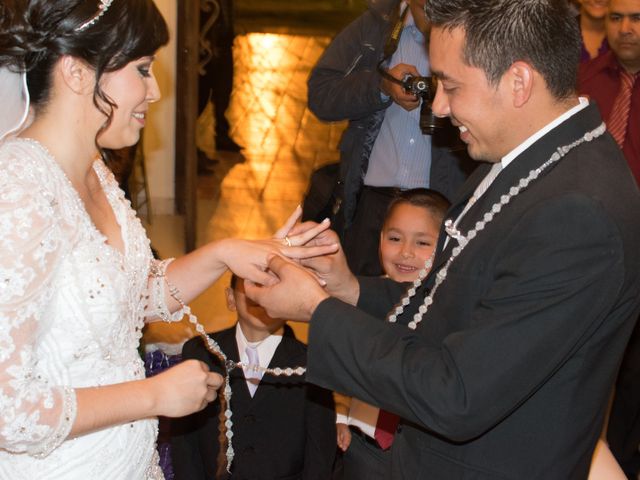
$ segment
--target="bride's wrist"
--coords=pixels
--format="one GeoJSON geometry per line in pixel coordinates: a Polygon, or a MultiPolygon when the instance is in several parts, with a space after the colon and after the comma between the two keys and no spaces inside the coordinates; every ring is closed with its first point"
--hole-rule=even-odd
{"type": "Polygon", "coordinates": [[[234,239],[225,238],[220,240],[214,241],[205,246],[207,250],[207,257],[209,264],[209,268],[211,271],[226,270],[228,267],[228,262],[229,256],[233,254],[233,247],[234,239]]]}

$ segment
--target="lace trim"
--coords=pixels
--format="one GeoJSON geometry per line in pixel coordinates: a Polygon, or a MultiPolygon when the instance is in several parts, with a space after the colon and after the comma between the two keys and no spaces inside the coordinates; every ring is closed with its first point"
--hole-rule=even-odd
{"type": "Polygon", "coordinates": [[[165,480],[163,472],[159,464],[160,460],[157,450],[154,448],[151,460],[145,471],[144,478],[146,480],[165,480]]]}
{"type": "Polygon", "coordinates": [[[165,322],[177,322],[181,320],[186,313],[185,308],[182,304],[180,309],[173,313],[170,312],[166,301],[166,289],[169,285],[166,276],[167,267],[174,261],[174,257],[161,261],[153,259],[150,266],[149,276],[151,277],[150,293],[151,297],[148,301],[149,303],[147,307],[149,311],[153,313],[165,322]]]}
{"type": "Polygon", "coordinates": [[[63,407],[59,423],[52,436],[44,441],[37,450],[29,453],[37,458],[45,458],[65,441],[69,435],[77,415],[77,400],[75,390],[70,387],[63,387],[62,398],[63,407]]]}

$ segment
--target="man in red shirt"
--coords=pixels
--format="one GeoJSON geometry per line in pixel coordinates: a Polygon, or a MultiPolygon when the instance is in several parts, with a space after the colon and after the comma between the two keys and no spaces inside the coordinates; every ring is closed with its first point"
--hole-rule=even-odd
{"type": "Polygon", "coordinates": [[[638,80],[640,69],[640,0],[611,0],[606,21],[607,37],[611,50],[590,62],[581,65],[579,73],[579,91],[595,100],[611,133],[613,120],[624,123],[625,131],[619,130],[620,135],[617,140],[638,183],[640,184],[640,84],[638,80]],[[628,97],[630,83],[630,94],[628,112],[625,118],[620,118],[622,99],[618,99],[626,87],[628,97]]]}

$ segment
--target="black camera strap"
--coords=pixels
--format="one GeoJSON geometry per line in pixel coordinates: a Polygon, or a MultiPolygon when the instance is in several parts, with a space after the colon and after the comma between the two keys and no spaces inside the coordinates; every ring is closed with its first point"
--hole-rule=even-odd
{"type": "Polygon", "coordinates": [[[391,32],[386,41],[383,52],[383,58],[378,62],[377,69],[379,74],[387,80],[403,86],[403,81],[392,76],[383,65],[390,60],[390,59],[397,50],[399,45],[400,38],[402,34],[405,20],[409,9],[409,5],[406,5],[395,23],[391,32]]]}
{"type": "Polygon", "coordinates": [[[400,38],[402,33],[404,24],[409,8],[408,4],[403,10],[400,15],[393,28],[385,44],[383,53],[384,55],[383,61],[389,59],[396,51],[398,47],[400,38]]]}

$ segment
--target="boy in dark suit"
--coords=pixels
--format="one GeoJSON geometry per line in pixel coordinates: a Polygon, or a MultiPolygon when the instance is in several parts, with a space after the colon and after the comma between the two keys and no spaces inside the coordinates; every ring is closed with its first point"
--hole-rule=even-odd
{"type": "MultiPolygon", "coordinates": [[[[231,371],[234,458],[230,474],[225,471],[224,446],[221,452],[220,411],[219,401],[209,405],[202,411],[175,421],[172,430],[173,465],[177,480],[219,479],[284,479],[325,480],[330,478],[336,448],[335,415],[332,396],[329,391],[306,383],[302,377],[268,376],[247,379],[241,368],[231,371]]],[[[291,328],[281,319],[270,318],[263,309],[245,297],[243,282],[233,275],[230,288],[226,290],[228,309],[237,312],[237,324],[233,327],[210,335],[231,360],[276,367],[294,367],[306,365],[306,346],[296,339],[291,328]],[[254,349],[258,356],[257,360],[247,354],[247,349],[254,349]]],[[[183,346],[183,359],[198,359],[206,363],[212,371],[221,372],[221,362],[207,351],[201,338],[197,337],[190,340],[183,346]]]]}

